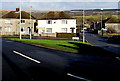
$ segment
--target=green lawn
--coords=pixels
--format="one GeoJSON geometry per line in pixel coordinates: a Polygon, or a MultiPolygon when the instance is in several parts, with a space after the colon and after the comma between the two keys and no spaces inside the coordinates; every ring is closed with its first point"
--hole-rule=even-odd
{"type": "Polygon", "coordinates": [[[21,41],[22,42],[32,44],[41,45],[46,47],[53,48],[60,50],[63,50],[71,52],[77,53],[80,51],[77,49],[81,48],[79,46],[79,44],[85,45],[89,45],[89,46],[93,44],[87,43],[83,43],[79,41],[65,40],[51,40],[37,39],[21,39],[21,40],[18,38],[7,38],[7,40],[21,41]]]}

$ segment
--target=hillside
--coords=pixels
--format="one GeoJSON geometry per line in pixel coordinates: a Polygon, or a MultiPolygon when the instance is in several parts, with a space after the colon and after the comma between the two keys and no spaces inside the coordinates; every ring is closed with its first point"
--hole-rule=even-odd
{"type": "MultiPolygon", "coordinates": [[[[105,15],[120,15],[120,10],[114,9],[112,10],[111,8],[109,11],[109,9],[101,11],[101,10],[96,9],[94,10],[85,10],[85,15],[88,16],[92,15],[90,16],[95,15],[102,15],[100,14],[105,15]]],[[[82,10],[72,10],[70,11],[64,11],[67,13],[71,15],[72,16],[82,16],[82,10]]],[[[31,10],[33,16],[37,18],[44,14],[50,12],[48,11],[32,11],[31,10]]],[[[0,10],[0,16],[1,16],[11,11],[9,10],[0,10]]],[[[29,13],[30,11],[25,11],[29,13]]],[[[55,12],[60,12],[58,11],[57,11],[55,12]]]]}
{"type": "MultiPolygon", "coordinates": [[[[113,22],[120,23],[120,18],[117,16],[120,16],[120,10],[114,9],[109,9],[111,10],[107,9],[102,11],[97,9],[93,10],[85,10],[85,23],[90,24],[92,23],[90,22],[100,21],[98,22],[102,21],[100,19],[102,18],[100,18],[102,14],[103,18],[104,19],[107,17],[111,17],[110,21],[108,22],[113,22]]],[[[70,11],[63,11],[67,14],[68,14],[77,19],[77,24],[79,27],[82,23],[82,19],[83,11],[81,10],[72,10],[70,11]]],[[[31,11],[33,16],[37,19],[41,19],[39,18],[43,16],[43,15],[48,13],[50,11],[31,11]]],[[[3,15],[9,13],[7,12],[11,12],[8,10],[0,10],[0,17],[3,15]]],[[[28,11],[25,11],[29,13],[30,13],[29,9],[28,11]]],[[[55,12],[59,12],[61,11],[57,11],[55,12]]]]}

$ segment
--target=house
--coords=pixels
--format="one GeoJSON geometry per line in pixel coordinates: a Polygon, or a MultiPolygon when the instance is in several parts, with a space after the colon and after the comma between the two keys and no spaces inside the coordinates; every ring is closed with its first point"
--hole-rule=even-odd
{"type": "Polygon", "coordinates": [[[105,18],[107,19],[103,19],[101,23],[101,21],[99,22],[100,21],[92,22],[92,23],[90,27],[91,30],[92,28],[92,32],[96,34],[99,34],[99,31],[100,33],[102,29],[105,29],[105,23],[111,19],[112,18],[105,18]]]}
{"type": "MultiPolygon", "coordinates": [[[[0,20],[0,34],[3,35],[19,35],[20,33],[20,13],[19,8],[15,8],[17,9],[15,11],[11,11],[8,13],[2,16],[2,18],[0,20]]],[[[36,33],[34,31],[34,23],[36,22],[35,18],[31,15],[31,21],[30,18],[30,14],[24,11],[21,11],[21,34],[24,35],[29,35],[31,30],[32,34],[36,33]]]]}
{"type": "Polygon", "coordinates": [[[41,18],[37,20],[38,24],[38,34],[41,36],[51,36],[56,37],[56,33],[76,33],[76,19],[73,18],[64,12],[62,11],[57,12],[51,11],[49,12],[41,17],[41,18]]]}
{"type": "Polygon", "coordinates": [[[115,32],[120,33],[120,23],[105,23],[105,24],[106,29],[113,28],[111,29],[115,30],[115,32]]]}

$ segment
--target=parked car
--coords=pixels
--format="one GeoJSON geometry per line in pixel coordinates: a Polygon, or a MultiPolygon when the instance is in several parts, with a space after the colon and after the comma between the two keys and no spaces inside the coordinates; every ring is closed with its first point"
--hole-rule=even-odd
{"type": "Polygon", "coordinates": [[[120,45],[120,35],[113,35],[109,37],[107,41],[111,43],[119,43],[120,45]]]}

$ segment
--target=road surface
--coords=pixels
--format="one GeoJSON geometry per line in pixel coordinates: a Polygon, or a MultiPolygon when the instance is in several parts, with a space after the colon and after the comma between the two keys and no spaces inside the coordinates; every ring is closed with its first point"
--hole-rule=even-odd
{"type": "Polygon", "coordinates": [[[88,42],[98,47],[100,47],[106,50],[110,51],[119,55],[120,55],[120,44],[117,44],[107,43],[107,40],[103,38],[101,38],[94,34],[89,33],[85,33],[85,37],[88,42]]]}
{"type": "Polygon", "coordinates": [[[120,81],[119,75],[120,71],[120,58],[118,57],[100,56],[96,56],[80,54],[68,53],[60,51],[48,49],[47,48],[37,47],[32,45],[26,44],[21,43],[8,40],[2,40],[2,45],[3,63],[3,81],[107,81],[111,80],[116,81],[120,81]]]}

